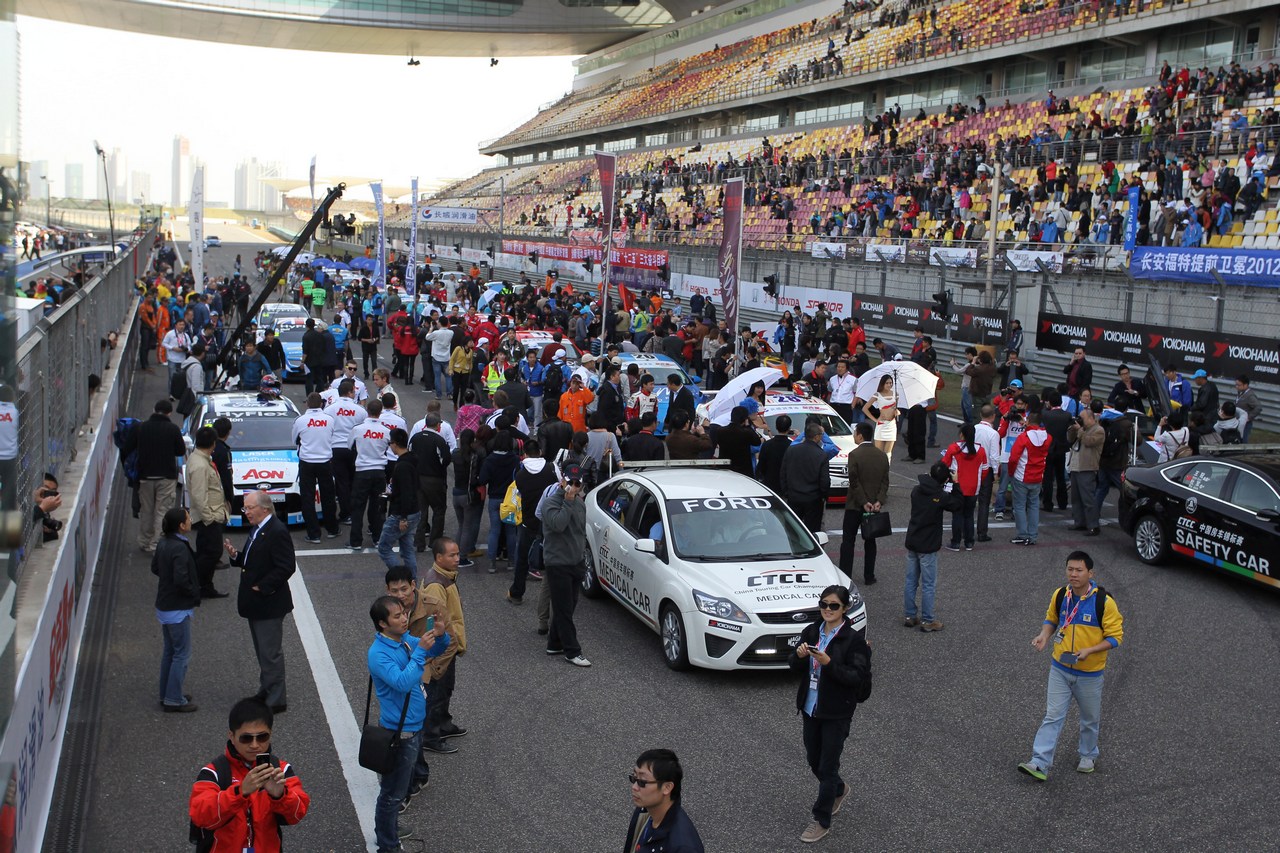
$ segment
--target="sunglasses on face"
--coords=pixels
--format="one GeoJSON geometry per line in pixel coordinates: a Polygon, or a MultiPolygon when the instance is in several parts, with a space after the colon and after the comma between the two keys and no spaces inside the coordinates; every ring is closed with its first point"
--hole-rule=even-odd
{"type": "Polygon", "coordinates": [[[245,745],[249,745],[255,743],[268,743],[271,738],[271,732],[264,732],[262,733],[246,733],[239,735],[237,739],[240,744],[245,745]]]}
{"type": "Polygon", "coordinates": [[[628,774],[627,779],[631,785],[640,787],[642,789],[650,785],[655,785],[660,784],[655,780],[651,780],[641,779],[634,774],[628,774]]]}
{"type": "Polygon", "coordinates": [[[818,606],[822,609],[833,611],[839,610],[844,606],[840,601],[833,602],[825,601],[820,601],[818,606]]]}

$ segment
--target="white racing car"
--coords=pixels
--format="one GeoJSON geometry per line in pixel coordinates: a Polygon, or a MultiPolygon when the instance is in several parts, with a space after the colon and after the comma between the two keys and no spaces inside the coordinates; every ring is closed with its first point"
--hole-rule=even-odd
{"type": "Polygon", "coordinates": [[[854,597],[848,621],[860,631],[867,627],[866,607],[855,585],[837,570],[822,548],[827,535],[810,533],[783,500],[759,482],[736,473],[709,467],[630,469],[587,495],[587,574],[583,584],[587,597],[609,594],[660,635],[664,657],[669,667],[682,670],[690,665],[722,670],[784,667],[802,628],[819,618],[817,606],[821,591],[832,583],[849,587],[854,597]]]}

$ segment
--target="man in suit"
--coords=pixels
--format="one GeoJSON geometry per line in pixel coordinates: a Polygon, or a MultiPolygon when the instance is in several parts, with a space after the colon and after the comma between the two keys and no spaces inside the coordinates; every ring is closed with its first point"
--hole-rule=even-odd
{"type": "Polygon", "coordinates": [[[692,392],[684,386],[682,376],[673,372],[668,378],[667,382],[669,394],[669,405],[664,421],[664,430],[669,433],[672,431],[671,419],[676,411],[685,411],[689,414],[691,423],[695,416],[696,404],[692,392]]]}
{"type": "MultiPolygon", "coordinates": [[[[889,461],[886,455],[874,447],[872,424],[864,421],[854,425],[855,448],[848,456],[848,488],[838,569],[851,577],[857,537],[864,512],[879,512],[887,502],[889,483],[889,461]]],[[[868,585],[876,583],[875,568],[877,546],[875,538],[865,540],[864,583],[868,585]]]]}
{"type": "Polygon", "coordinates": [[[243,550],[238,552],[227,539],[223,542],[232,565],[241,569],[238,597],[238,614],[248,622],[260,669],[260,685],[257,696],[268,704],[274,714],[287,711],[287,700],[282,635],[284,617],[294,609],[288,582],[296,568],[294,548],[289,531],[276,516],[270,496],[263,492],[255,491],[244,495],[244,515],[251,528],[243,550]]]}

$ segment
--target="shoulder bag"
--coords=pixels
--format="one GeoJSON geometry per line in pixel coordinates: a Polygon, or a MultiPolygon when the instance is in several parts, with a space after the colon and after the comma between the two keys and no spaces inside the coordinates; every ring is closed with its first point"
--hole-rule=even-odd
{"type": "Polygon", "coordinates": [[[394,767],[396,747],[403,727],[409,702],[411,697],[407,693],[398,725],[394,731],[377,724],[370,725],[369,721],[373,683],[371,675],[368,684],[365,715],[360,742],[358,759],[360,766],[382,775],[390,772],[394,767]]]}

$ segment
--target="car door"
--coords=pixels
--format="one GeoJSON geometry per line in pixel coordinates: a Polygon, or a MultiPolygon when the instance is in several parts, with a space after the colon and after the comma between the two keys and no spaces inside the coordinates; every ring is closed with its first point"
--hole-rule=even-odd
{"type": "Polygon", "coordinates": [[[1239,526],[1232,529],[1236,539],[1233,551],[1233,562],[1252,573],[1255,579],[1273,585],[1280,585],[1280,568],[1276,555],[1280,554],[1280,527],[1277,523],[1277,516],[1280,512],[1280,495],[1273,484],[1251,470],[1239,469],[1233,484],[1230,501],[1240,515],[1239,526]]]}
{"type": "Polygon", "coordinates": [[[1222,565],[1227,555],[1226,527],[1237,524],[1230,517],[1229,497],[1236,468],[1213,459],[1205,458],[1179,467],[1170,479],[1177,488],[1170,491],[1164,500],[1172,518],[1176,519],[1172,547],[1175,552],[1215,565],[1222,565]]]}
{"type": "Polygon", "coordinates": [[[596,499],[602,512],[591,519],[592,534],[596,544],[596,575],[601,585],[620,601],[632,607],[630,595],[635,579],[634,545],[636,537],[628,527],[629,511],[637,503],[641,488],[636,481],[623,477],[606,484],[597,490],[596,499]]]}
{"type": "Polygon", "coordinates": [[[632,580],[628,597],[630,605],[643,615],[648,621],[657,622],[656,604],[662,600],[661,591],[670,578],[660,506],[654,494],[640,483],[634,483],[634,495],[628,508],[623,526],[629,543],[629,565],[632,580]],[[656,539],[657,553],[635,551],[635,542],[641,539],[656,539]]]}

